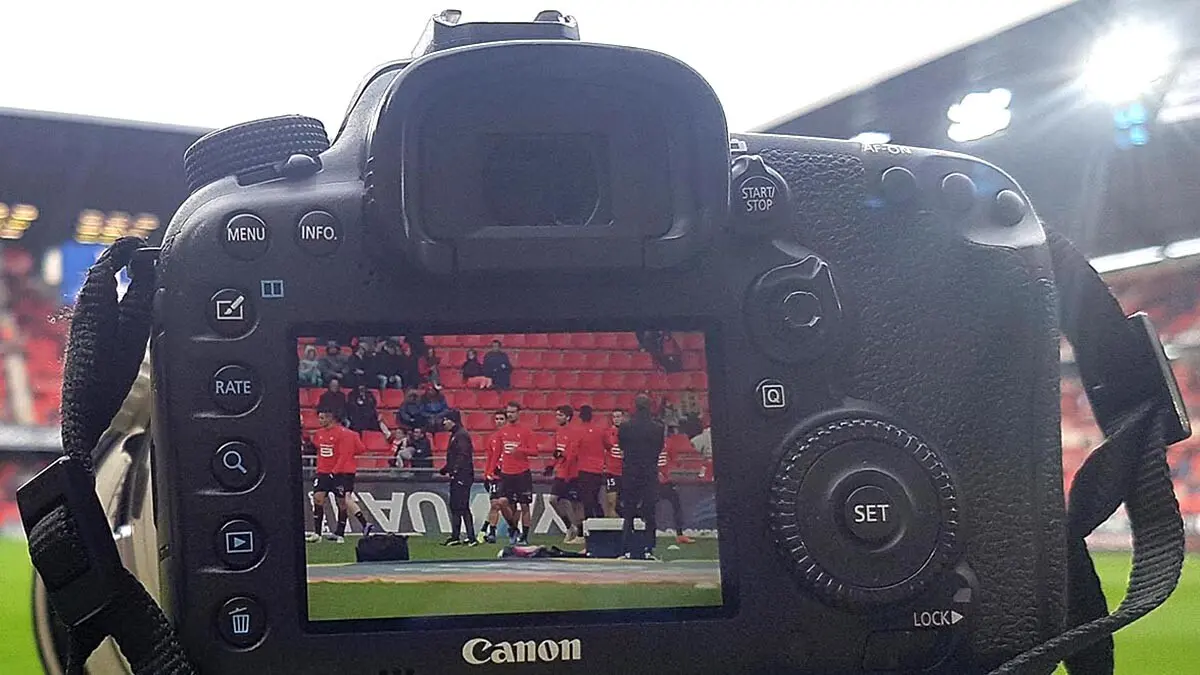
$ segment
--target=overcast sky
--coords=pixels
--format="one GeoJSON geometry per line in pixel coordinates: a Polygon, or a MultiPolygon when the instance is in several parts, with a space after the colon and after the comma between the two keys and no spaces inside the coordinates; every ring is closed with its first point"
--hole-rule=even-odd
{"type": "Polygon", "coordinates": [[[576,0],[569,2],[424,1],[270,2],[257,0],[189,2],[71,2],[14,0],[4,3],[0,28],[0,106],[203,127],[217,127],[265,116],[296,112],[316,116],[335,130],[358,81],[377,63],[407,56],[431,15],[449,6],[464,10],[464,19],[530,20],[538,10],[553,7],[576,17],[584,40],[651,48],[684,60],[706,77],[722,99],[732,130],[747,130],[851,91],[1064,4],[1069,0],[910,0],[680,1],[576,0]]]}

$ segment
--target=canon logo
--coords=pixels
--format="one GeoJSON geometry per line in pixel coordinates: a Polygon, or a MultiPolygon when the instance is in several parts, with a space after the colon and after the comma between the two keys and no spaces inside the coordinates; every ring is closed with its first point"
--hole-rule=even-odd
{"type": "Polygon", "coordinates": [[[462,650],[462,658],[468,663],[473,665],[538,662],[573,661],[581,660],[581,639],[545,640],[539,642],[532,640],[525,641],[493,643],[484,638],[473,638],[464,643],[462,650]]]}

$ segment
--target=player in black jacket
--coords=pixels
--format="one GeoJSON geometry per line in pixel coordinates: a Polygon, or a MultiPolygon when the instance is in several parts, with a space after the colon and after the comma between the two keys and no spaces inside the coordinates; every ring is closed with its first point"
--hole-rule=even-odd
{"type": "Polygon", "coordinates": [[[471,489],[474,479],[473,446],[470,434],[462,425],[461,414],[458,410],[449,410],[442,418],[442,428],[452,434],[448,446],[445,465],[440,469],[440,474],[450,476],[450,505],[452,524],[452,534],[444,541],[445,546],[467,545],[472,547],[477,545],[469,501],[471,489]],[[460,525],[465,527],[465,538],[459,538],[462,533],[460,525]]]}
{"type": "Polygon", "coordinates": [[[657,505],[658,475],[658,460],[664,446],[664,426],[652,418],[650,397],[640,393],[635,400],[635,408],[632,418],[621,425],[618,430],[618,438],[623,456],[623,474],[620,498],[623,505],[624,522],[622,540],[622,548],[626,558],[652,559],[656,528],[655,510],[657,505]],[[642,517],[650,539],[649,546],[634,546],[634,517],[642,517]]]}

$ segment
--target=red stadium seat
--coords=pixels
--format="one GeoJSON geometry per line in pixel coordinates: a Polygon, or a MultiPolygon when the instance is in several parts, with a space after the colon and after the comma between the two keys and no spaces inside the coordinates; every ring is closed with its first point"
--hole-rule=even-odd
{"type": "Polygon", "coordinates": [[[602,389],[613,391],[622,389],[624,376],[622,373],[616,372],[606,372],[602,374],[601,378],[602,389]]]}
{"type": "Polygon", "coordinates": [[[623,384],[622,388],[627,390],[644,391],[648,389],[648,377],[645,373],[631,372],[625,375],[623,379],[623,384]]]}
{"type": "Polygon", "coordinates": [[[461,348],[452,348],[441,352],[442,358],[442,373],[451,368],[456,370],[460,370],[462,365],[466,359],[466,350],[461,348]]]}
{"type": "Polygon", "coordinates": [[[464,424],[468,430],[473,432],[482,431],[490,431],[494,429],[494,420],[492,414],[487,412],[471,412],[466,415],[464,419],[464,424]]]}
{"type": "Polygon", "coordinates": [[[303,429],[308,430],[318,428],[319,426],[318,416],[315,410],[309,409],[301,409],[301,420],[303,429]]]}
{"type": "Polygon", "coordinates": [[[484,390],[479,392],[477,399],[477,406],[482,409],[490,410],[494,410],[503,406],[507,401],[502,402],[500,394],[496,391],[492,390],[484,390]]]}
{"type": "Polygon", "coordinates": [[[585,405],[593,405],[593,394],[586,392],[577,392],[569,395],[569,404],[577,410],[585,405]]]}
{"type": "Polygon", "coordinates": [[[550,349],[541,352],[541,368],[546,369],[558,369],[563,367],[564,352],[557,350],[550,349]]]}
{"type": "Polygon", "coordinates": [[[592,397],[592,401],[591,405],[598,411],[602,412],[606,412],[610,411],[616,407],[616,395],[611,393],[595,393],[592,397]]]}
{"type": "Polygon", "coordinates": [[[575,349],[580,349],[587,350],[594,349],[596,345],[596,337],[594,333],[588,333],[576,333],[570,334],[570,339],[571,347],[575,349]]]}
{"type": "Polygon", "coordinates": [[[560,350],[569,349],[571,346],[571,335],[567,333],[553,333],[548,335],[549,345],[552,349],[560,350]]]}
{"type": "Polygon", "coordinates": [[[381,402],[383,408],[398,408],[403,404],[405,396],[404,391],[397,389],[387,389],[382,391],[381,402]]]}
{"type": "Polygon", "coordinates": [[[450,390],[445,391],[448,404],[450,407],[462,410],[472,410],[478,408],[478,396],[476,392],[470,389],[450,390]]]}
{"type": "Polygon", "coordinates": [[[526,347],[544,349],[549,347],[549,338],[545,333],[526,334],[526,347]]]}
{"type": "Polygon", "coordinates": [[[614,352],[609,354],[608,364],[608,368],[612,370],[631,370],[633,367],[633,353],[625,351],[620,352],[614,352]]]}
{"type": "Polygon", "coordinates": [[[708,388],[707,374],[702,371],[697,371],[695,372],[691,372],[688,384],[689,388],[697,390],[707,390],[708,388]]]}
{"type": "Polygon", "coordinates": [[[631,392],[621,392],[616,395],[615,407],[621,408],[627,411],[633,411],[635,394],[631,392]]]}
{"type": "Polygon", "coordinates": [[[579,373],[572,371],[561,371],[556,373],[555,382],[556,388],[569,390],[579,388],[579,373]]]}
{"type": "Polygon", "coordinates": [[[434,432],[432,445],[435,452],[440,454],[444,454],[448,447],[450,436],[449,432],[434,432]]]}
{"type": "Polygon", "coordinates": [[[623,350],[632,351],[640,350],[640,346],[635,333],[630,332],[618,333],[618,348],[623,350]]]}
{"type": "Polygon", "coordinates": [[[603,389],[602,382],[602,374],[598,372],[584,372],[580,374],[579,387],[584,390],[595,391],[603,389]]]}
{"type": "Polygon", "coordinates": [[[576,351],[568,351],[563,354],[562,368],[570,370],[578,370],[585,367],[585,358],[584,353],[576,351]]]}
{"type": "Polygon", "coordinates": [[[368,452],[386,452],[390,450],[390,444],[381,431],[366,430],[362,434],[362,439],[368,452]]]}
{"type": "Polygon", "coordinates": [[[556,417],[554,413],[542,413],[536,416],[536,425],[535,429],[540,430],[552,431],[557,428],[556,417]]]}
{"type": "Polygon", "coordinates": [[[538,372],[534,376],[534,386],[539,389],[552,389],[556,386],[555,383],[556,380],[554,371],[543,370],[538,372]]]}
{"type": "Polygon", "coordinates": [[[654,391],[663,391],[675,388],[672,385],[670,378],[666,373],[655,372],[648,375],[648,379],[647,388],[654,391]]]}
{"type": "Polygon", "coordinates": [[[535,369],[542,366],[542,352],[538,350],[523,350],[512,353],[512,359],[514,367],[520,369],[535,369]]]}
{"type": "Polygon", "coordinates": [[[569,404],[569,397],[567,393],[562,391],[552,391],[547,393],[545,409],[554,409],[560,406],[569,404]]]}
{"type": "Polygon", "coordinates": [[[639,352],[632,355],[633,359],[633,370],[652,370],[656,368],[654,361],[650,354],[643,352],[639,352]]]}
{"type": "Polygon", "coordinates": [[[305,387],[301,387],[299,390],[299,403],[301,407],[315,407],[316,402],[320,395],[321,389],[305,387]]]}
{"type": "Polygon", "coordinates": [[[705,369],[705,361],[703,352],[694,350],[688,350],[683,353],[683,366],[685,370],[693,371],[705,369]]]}
{"type": "Polygon", "coordinates": [[[585,368],[592,370],[604,370],[608,368],[609,355],[607,351],[596,350],[585,353],[585,368]]]}
{"type": "Polygon", "coordinates": [[[535,387],[533,372],[528,370],[516,370],[511,375],[511,383],[514,388],[519,389],[530,389],[535,387]]]}
{"type": "Polygon", "coordinates": [[[701,333],[689,332],[683,333],[673,334],[680,347],[685,350],[704,350],[704,338],[701,333]]]}
{"type": "Polygon", "coordinates": [[[490,346],[490,336],[480,335],[467,335],[463,336],[459,336],[459,343],[462,347],[479,349],[490,346]]]}
{"type": "Polygon", "coordinates": [[[539,410],[543,410],[547,408],[547,396],[545,392],[539,391],[527,391],[522,396],[522,404],[526,409],[539,410]]]}
{"type": "Polygon", "coordinates": [[[521,349],[527,346],[527,339],[525,334],[515,333],[513,334],[508,334],[502,338],[504,346],[507,348],[521,349]]]}
{"type": "Polygon", "coordinates": [[[595,345],[595,349],[610,350],[616,350],[620,348],[619,339],[619,334],[615,333],[595,333],[596,340],[595,345]]]}

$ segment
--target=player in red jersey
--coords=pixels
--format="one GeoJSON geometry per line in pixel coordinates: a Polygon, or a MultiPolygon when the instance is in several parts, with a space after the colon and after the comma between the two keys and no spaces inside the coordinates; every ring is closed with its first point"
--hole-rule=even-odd
{"type": "Polygon", "coordinates": [[[510,528],[510,544],[527,544],[530,525],[533,496],[533,481],[529,458],[538,455],[536,436],[530,428],[520,422],[521,405],[514,401],[506,405],[507,424],[495,434],[500,445],[499,474],[502,513],[510,524],[516,522],[519,514],[520,529],[510,528]]]}
{"type": "Polygon", "coordinates": [[[579,437],[576,426],[571,424],[575,412],[570,405],[561,405],[556,410],[555,417],[558,428],[555,432],[554,463],[546,467],[544,471],[545,475],[554,477],[551,493],[554,498],[553,507],[567,526],[564,544],[576,544],[581,533],[583,512],[580,504],[577,483],[579,437]]]}
{"type": "Polygon", "coordinates": [[[677,426],[667,427],[667,434],[662,451],[658,459],[658,476],[659,482],[658,501],[667,500],[672,509],[676,535],[676,542],[680,544],[690,544],[695,542],[692,538],[684,534],[682,509],[676,485],[671,478],[671,471],[677,464],[681,455],[693,450],[690,440],[686,435],[680,432],[677,426]]]}
{"type": "Polygon", "coordinates": [[[578,452],[578,490],[586,518],[603,517],[600,494],[604,484],[604,473],[606,457],[605,441],[607,436],[607,429],[601,426],[594,420],[592,406],[584,405],[579,408],[579,424],[577,430],[579,447],[578,452]]]}
{"type": "MultiPolygon", "coordinates": [[[[494,544],[496,540],[496,532],[499,519],[503,511],[503,503],[499,473],[499,468],[502,451],[501,438],[499,432],[507,423],[506,410],[498,410],[493,413],[496,430],[488,439],[485,446],[485,458],[484,481],[489,497],[489,511],[485,524],[480,529],[478,540],[482,543],[494,544]]],[[[507,515],[506,520],[511,530],[516,528],[515,524],[507,515]]]]}
{"type": "Polygon", "coordinates": [[[332,493],[335,498],[338,514],[336,528],[326,538],[337,543],[343,543],[348,513],[352,513],[364,530],[368,531],[368,523],[353,497],[354,483],[357,466],[357,455],[364,453],[366,449],[359,435],[343,426],[335,415],[335,411],[323,408],[318,411],[319,429],[312,433],[312,443],[317,449],[316,474],[313,485],[313,508],[314,530],[304,538],[309,542],[319,542],[327,494],[332,493]]]}
{"type": "Polygon", "coordinates": [[[611,425],[605,432],[604,444],[606,452],[604,474],[605,479],[604,516],[610,518],[619,517],[619,498],[623,465],[623,458],[620,447],[618,430],[625,418],[625,410],[617,408],[611,412],[611,425]]]}

